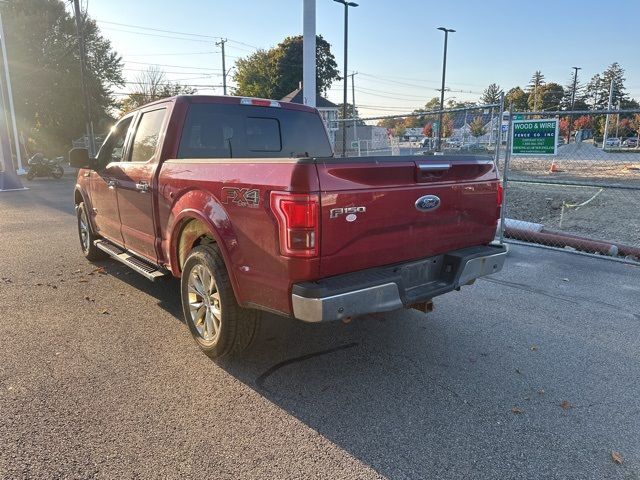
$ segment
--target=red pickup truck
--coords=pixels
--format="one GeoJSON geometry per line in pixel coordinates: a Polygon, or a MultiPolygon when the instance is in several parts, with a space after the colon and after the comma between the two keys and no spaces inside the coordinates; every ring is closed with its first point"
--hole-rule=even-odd
{"type": "Polygon", "coordinates": [[[255,336],[259,309],[309,322],[327,321],[408,307],[427,309],[433,297],[472,283],[476,278],[501,270],[507,252],[503,246],[492,244],[500,211],[502,190],[493,160],[487,157],[461,156],[378,156],[351,158],[335,158],[319,111],[303,105],[261,99],[207,96],[179,96],[147,105],[119,119],[94,160],[84,148],[70,151],[70,165],[79,168],[75,196],[81,250],[90,261],[109,255],[152,280],[168,275],[180,278],[184,318],[200,348],[213,358],[244,349],[255,336]]]}

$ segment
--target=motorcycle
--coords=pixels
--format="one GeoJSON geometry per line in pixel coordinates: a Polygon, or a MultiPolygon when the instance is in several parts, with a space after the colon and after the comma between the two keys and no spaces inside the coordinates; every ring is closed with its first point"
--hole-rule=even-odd
{"type": "Polygon", "coordinates": [[[37,153],[28,160],[29,169],[26,175],[27,180],[31,180],[36,177],[46,177],[50,176],[56,179],[62,178],[64,172],[63,168],[59,164],[60,159],[52,159],[52,160],[44,158],[42,154],[37,153]]]}

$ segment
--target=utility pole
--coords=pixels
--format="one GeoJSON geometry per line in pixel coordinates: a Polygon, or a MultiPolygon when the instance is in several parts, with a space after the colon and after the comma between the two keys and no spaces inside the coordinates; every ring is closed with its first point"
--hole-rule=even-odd
{"type": "Polygon", "coordinates": [[[221,46],[222,58],[223,83],[223,95],[227,96],[227,74],[225,60],[225,44],[227,41],[227,39],[222,39],[222,37],[220,41],[215,43],[216,46],[221,46]]]}
{"type": "MultiPolygon", "coordinates": [[[[23,164],[17,125],[13,99],[8,62],[6,47],[6,39],[2,24],[2,20],[0,16],[0,36],[5,78],[6,82],[7,94],[11,119],[16,152],[16,157],[18,164],[18,174],[22,174],[26,173],[23,164]]],[[[9,157],[10,164],[12,170],[14,169],[13,160],[9,157]]],[[[7,159],[5,159],[5,164],[4,168],[7,169],[7,159]]]]}
{"type": "MultiPolygon", "coordinates": [[[[582,67],[572,67],[574,70],[574,75],[572,92],[571,101],[571,111],[575,110],[574,109],[576,91],[578,70],[582,67]]],[[[569,122],[568,133],[567,144],[569,144],[571,138],[573,119],[573,115],[570,115],[569,122]]]]}
{"type": "MultiPolygon", "coordinates": [[[[606,118],[602,149],[604,150],[606,146],[606,142],[608,137],[609,122],[611,114],[607,113],[606,118]]],[[[611,111],[613,99],[614,81],[613,77],[610,84],[610,89],[608,102],[607,111],[611,111]]]]}
{"type": "Polygon", "coordinates": [[[79,0],[73,0],[76,25],[76,33],[79,46],[80,66],[80,74],[81,86],[84,99],[84,108],[86,132],[88,143],[89,154],[92,158],[96,154],[96,150],[94,140],[90,98],[86,82],[87,75],[86,60],[86,56],[83,31],[84,27],[80,11],[79,0]]]}

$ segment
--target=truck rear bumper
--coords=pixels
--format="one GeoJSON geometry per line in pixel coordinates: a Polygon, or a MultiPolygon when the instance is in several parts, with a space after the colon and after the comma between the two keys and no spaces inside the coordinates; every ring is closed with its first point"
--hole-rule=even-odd
{"type": "Polygon", "coordinates": [[[503,266],[507,252],[506,245],[491,245],[471,247],[424,259],[369,269],[310,282],[294,284],[292,291],[292,302],[294,317],[307,322],[315,322],[336,320],[370,313],[390,311],[431,300],[434,297],[471,283],[477,278],[500,271],[503,266]]]}

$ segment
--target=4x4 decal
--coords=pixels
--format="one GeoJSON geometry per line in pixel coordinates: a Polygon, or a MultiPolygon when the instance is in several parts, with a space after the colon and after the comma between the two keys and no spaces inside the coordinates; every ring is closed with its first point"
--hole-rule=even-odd
{"type": "Polygon", "coordinates": [[[222,202],[225,204],[233,203],[241,207],[257,208],[259,205],[260,195],[258,189],[254,189],[231,187],[222,187],[222,202]]]}

